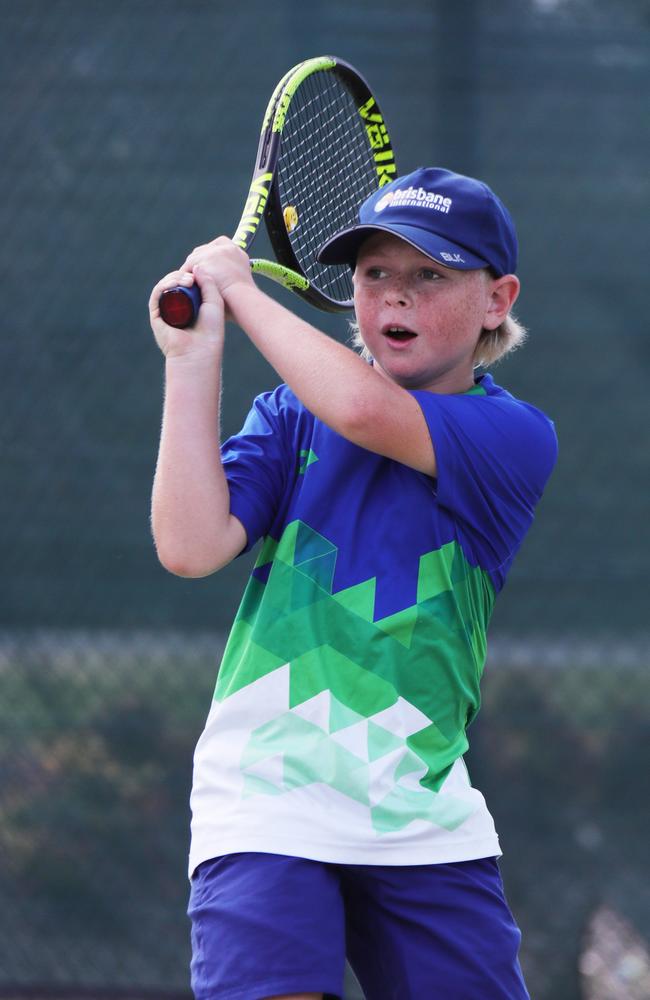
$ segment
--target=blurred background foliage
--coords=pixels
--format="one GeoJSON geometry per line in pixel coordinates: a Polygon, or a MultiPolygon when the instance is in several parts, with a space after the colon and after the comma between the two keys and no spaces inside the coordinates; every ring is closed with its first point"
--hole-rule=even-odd
{"type": "MultiPolygon", "coordinates": [[[[162,362],[149,330],[145,306],[151,286],[195,245],[234,228],[248,186],[262,113],[272,87],[289,66],[308,56],[333,53],[355,64],[375,88],[393,135],[401,173],[432,163],[481,176],[503,197],[517,219],[521,248],[519,317],[531,330],[530,343],[494,372],[498,380],[554,417],[560,439],[560,463],[495,612],[483,710],[471,733],[470,771],[495,812],[504,851],[502,866],[510,900],[524,931],[522,958],[533,996],[541,1000],[573,1000],[591,988],[579,976],[586,929],[593,913],[605,903],[646,941],[650,938],[650,896],[643,868],[650,689],[647,652],[648,460],[647,212],[650,201],[648,102],[650,78],[650,4],[645,0],[460,0],[455,5],[436,0],[350,0],[310,6],[291,0],[237,6],[217,0],[1,0],[2,272],[5,280],[0,363],[3,378],[0,633],[0,988],[67,987],[187,989],[186,854],[191,754],[208,707],[221,647],[252,563],[246,556],[209,580],[185,581],[168,576],[155,561],[147,512],[161,412],[162,362]]],[[[234,327],[227,340],[223,413],[226,434],[239,429],[254,395],[276,384],[278,378],[234,327]]],[[[348,339],[345,319],[318,314],[272,285],[267,290],[342,341],[348,339]]],[[[629,1000],[641,979],[623,946],[620,978],[629,1000]]]]}

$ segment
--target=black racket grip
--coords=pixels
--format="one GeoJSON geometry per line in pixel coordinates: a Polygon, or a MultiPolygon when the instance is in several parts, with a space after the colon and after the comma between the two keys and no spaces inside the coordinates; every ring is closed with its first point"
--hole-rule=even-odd
{"type": "Polygon", "coordinates": [[[177,328],[185,328],[194,324],[202,301],[200,290],[197,284],[189,286],[178,286],[162,293],[159,302],[160,313],[163,320],[170,326],[177,328]]]}

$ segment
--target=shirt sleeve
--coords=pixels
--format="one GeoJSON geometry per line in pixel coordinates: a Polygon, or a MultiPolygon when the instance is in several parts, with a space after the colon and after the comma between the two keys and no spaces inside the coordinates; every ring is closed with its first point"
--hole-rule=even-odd
{"type": "Polygon", "coordinates": [[[288,413],[279,390],[257,396],[240,432],[226,440],[221,448],[222,462],[230,491],[230,512],[240,520],[246,530],[247,542],[243,552],[249,551],[260,538],[268,534],[287,491],[288,475],[291,461],[287,431],[288,413]]]}
{"type": "Polygon", "coordinates": [[[536,505],[540,499],[557,457],[557,440],[552,422],[542,412],[504,392],[498,395],[471,394],[442,395],[416,390],[414,395],[422,409],[431,437],[436,457],[437,475],[436,493],[439,504],[450,511],[458,524],[464,547],[474,563],[495,574],[497,585],[502,585],[506,571],[532,522],[536,505]]]}

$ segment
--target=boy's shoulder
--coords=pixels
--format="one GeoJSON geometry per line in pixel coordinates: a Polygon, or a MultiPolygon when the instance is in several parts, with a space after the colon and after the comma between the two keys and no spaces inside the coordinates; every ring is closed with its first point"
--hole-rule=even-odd
{"type": "Polygon", "coordinates": [[[245,431],[262,426],[269,428],[286,439],[293,439],[310,433],[316,419],[286,383],[282,383],[274,388],[259,394],[254,399],[245,424],[245,431]]]}
{"type": "Polygon", "coordinates": [[[533,455],[545,480],[556,462],[558,446],[554,424],[550,417],[536,406],[517,397],[511,392],[495,382],[491,374],[487,373],[477,378],[473,387],[465,393],[444,395],[421,391],[414,392],[426,419],[437,454],[441,455],[445,446],[454,451],[460,446],[464,454],[473,449],[493,456],[497,454],[508,457],[514,462],[526,464],[533,455]]]}
{"type": "Polygon", "coordinates": [[[502,410],[512,418],[516,419],[532,431],[536,428],[538,433],[550,439],[556,440],[556,434],[553,420],[542,410],[537,406],[516,396],[512,392],[497,384],[489,373],[478,378],[476,383],[482,391],[481,396],[493,406],[502,410]]]}
{"type": "Polygon", "coordinates": [[[553,425],[551,418],[536,406],[516,396],[512,392],[495,382],[491,374],[486,373],[477,377],[473,387],[465,392],[454,394],[439,394],[423,390],[417,390],[412,392],[424,405],[459,414],[480,413],[487,404],[491,410],[495,410],[514,419],[529,416],[552,429],[553,425]]]}
{"type": "Polygon", "coordinates": [[[281,383],[274,388],[263,392],[256,396],[254,402],[254,406],[262,407],[277,413],[284,412],[308,412],[302,403],[286,383],[281,383]]]}

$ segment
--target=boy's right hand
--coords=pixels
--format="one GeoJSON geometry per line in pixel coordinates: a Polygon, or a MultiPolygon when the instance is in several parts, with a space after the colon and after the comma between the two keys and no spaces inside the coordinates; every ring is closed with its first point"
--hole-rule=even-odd
{"type": "Polygon", "coordinates": [[[160,314],[159,301],[163,292],[178,286],[191,286],[196,280],[190,270],[182,269],[168,274],[156,284],[152,291],[149,302],[150,323],[157,343],[166,358],[212,356],[221,350],[223,344],[225,321],[225,310],[224,303],[217,286],[213,280],[204,280],[200,282],[202,301],[196,321],[191,328],[183,329],[172,327],[165,323],[160,314]]]}

